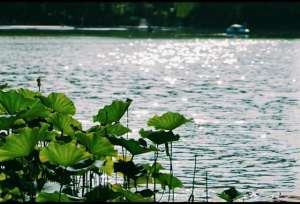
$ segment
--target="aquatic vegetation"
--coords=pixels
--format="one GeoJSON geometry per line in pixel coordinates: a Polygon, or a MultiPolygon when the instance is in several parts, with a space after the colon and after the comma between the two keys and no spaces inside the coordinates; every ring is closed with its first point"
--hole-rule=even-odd
{"type": "Polygon", "coordinates": [[[98,201],[151,202],[156,201],[156,194],[162,191],[169,190],[169,200],[172,193],[174,199],[174,189],[182,187],[182,181],[173,175],[172,158],[173,154],[172,143],[179,140],[180,136],[172,131],[192,120],[178,113],[168,112],[160,116],[156,115],[148,120],[148,126],[156,130],[147,130],[141,129],[139,139],[127,138],[130,131],[128,124],[124,125],[120,122],[123,116],[127,114],[132,100],[116,100],[100,109],[93,119],[94,125],[87,130],[83,130],[80,122],[74,118],[76,111],[74,103],[63,93],[52,93],[47,96],[27,89],[8,90],[7,85],[0,85],[0,201],[41,202],[98,201]],[[170,161],[169,172],[157,161],[158,154],[164,150],[170,161]],[[134,158],[141,154],[152,154],[156,157],[152,163],[136,163],[134,158]]]}
{"type": "Polygon", "coordinates": [[[235,187],[230,187],[229,189],[225,190],[221,193],[217,194],[218,196],[219,197],[227,201],[228,202],[233,202],[233,201],[238,199],[241,198],[244,194],[236,190],[235,187]]]}

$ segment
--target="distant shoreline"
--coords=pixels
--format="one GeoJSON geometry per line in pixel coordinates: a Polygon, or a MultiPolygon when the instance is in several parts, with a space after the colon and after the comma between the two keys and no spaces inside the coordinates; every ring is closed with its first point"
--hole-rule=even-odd
{"type": "MultiPolygon", "coordinates": [[[[151,27],[152,32],[148,32],[147,27],[141,28],[134,26],[112,27],[111,28],[105,27],[84,27],[62,26],[45,26],[11,25],[4,25],[0,27],[0,36],[32,36],[69,36],[89,36],[110,37],[133,38],[201,38],[228,38],[222,29],[209,29],[205,28],[201,29],[189,28],[178,28],[156,27],[155,26],[151,27]]],[[[271,30],[267,29],[265,30],[258,30],[250,32],[249,38],[263,38],[296,39],[300,38],[300,30],[271,30]]]]}

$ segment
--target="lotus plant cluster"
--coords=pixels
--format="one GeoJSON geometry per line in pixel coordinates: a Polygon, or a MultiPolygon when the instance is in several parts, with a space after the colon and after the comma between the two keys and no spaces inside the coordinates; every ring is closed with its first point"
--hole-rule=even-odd
{"type": "Polygon", "coordinates": [[[174,133],[175,129],[191,120],[178,113],[168,112],[160,116],[156,115],[148,120],[146,129],[140,129],[137,139],[127,137],[130,130],[127,124],[120,123],[121,118],[128,115],[128,110],[133,100],[116,100],[100,109],[93,119],[93,126],[86,130],[82,129],[82,124],[74,118],[76,110],[73,102],[64,93],[51,93],[45,97],[42,93],[23,88],[17,89],[9,89],[5,86],[0,86],[0,201],[39,202],[81,202],[89,201],[120,202],[156,202],[158,193],[167,191],[169,195],[168,200],[174,200],[174,189],[182,187],[182,182],[173,175],[172,158],[172,143],[179,140],[180,136],[174,133]],[[166,154],[171,162],[168,170],[158,162],[158,154],[166,154]],[[149,163],[137,163],[135,158],[142,154],[153,154],[154,160],[144,161],[149,163]]]}

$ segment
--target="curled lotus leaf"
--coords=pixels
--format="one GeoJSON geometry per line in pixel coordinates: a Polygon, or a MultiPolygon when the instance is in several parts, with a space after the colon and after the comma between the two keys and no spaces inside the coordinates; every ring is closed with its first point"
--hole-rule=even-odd
{"type": "Polygon", "coordinates": [[[6,137],[5,143],[1,146],[0,147],[0,162],[1,162],[14,159],[18,157],[22,157],[27,156],[32,152],[35,146],[41,137],[42,137],[46,127],[38,128],[33,128],[33,129],[26,127],[27,128],[19,129],[17,133],[18,134],[12,134],[6,137]]]}
{"type": "Polygon", "coordinates": [[[186,118],[182,115],[178,113],[174,112],[168,112],[166,113],[165,113],[161,116],[156,115],[149,119],[147,124],[149,125],[147,126],[153,126],[155,129],[160,130],[173,130],[182,125],[186,123],[191,121],[193,119],[188,119],[186,118]]]}
{"type": "Polygon", "coordinates": [[[43,104],[55,111],[66,115],[74,115],[76,111],[75,105],[74,104],[65,94],[61,93],[52,93],[48,95],[48,97],[41,96],[40,98],[43,104]]]}
{"type": "Polygon", "coordinates": [[[6,92],[0,91],[0,103],[7,113],[11,115],[17,114],[19,112],[24,110],[29,109],[32,104],[34,100],[32,99],[26,98],[18,93],[18,92],[14,90],[11,90],[6,92]]]}
{"type": "Polygon", "coordinates": [[[50,144],[46,147],[41,150],[39,156],[41,162],[46,162],[48,161],[53,164],[58,164],[63,166],[66,167],[72,166],[81,161],[87,159],[91,157],[91,154],[85,151],[85,149],[83,146],[77,145],[76,146],[75,141],[71,141],[70,143],[62,144],[61,144],[54,142],[50,142],[50,144]]]}
{"type": "Polygon", "coordinates": [[[97,156],[97,159],[105,158],[107,156],[115,156],[117,155],[117,151],[114,149],[114,145],[112,145],[110,141],[105,137],[98,136],[97,134],[91,133],[83,134],[85,133],[80,133],[76,134],[76,138],[77,137],[81,144],[85,145],[91,153],[97,156]]]}
{"type": "Polygon", "coordinates": [[[113,101],[112,104],[104,106],[105,107],[99,110],[97,115],[95,116],[94,117],[94,122],[100,122],[101,125],[105,125],[113,123],[119,121],[128,109],[132,101],[131,99],[127,99],[126,101],[116,100],[113,101]]]}
{"type": "Polygon", "coordinates": [[[179,135],[175,135],[174,133],[169,131],[167,132],[162,130],[160,131],[155,131],[149,130],[149,131],[142,129],[139,132],[140,135],[144,138],[146,138],[150,140],[154,143],[160,145],[158,144],[163,144],[174,141],[178,141],[180,137],[179,135]]]}

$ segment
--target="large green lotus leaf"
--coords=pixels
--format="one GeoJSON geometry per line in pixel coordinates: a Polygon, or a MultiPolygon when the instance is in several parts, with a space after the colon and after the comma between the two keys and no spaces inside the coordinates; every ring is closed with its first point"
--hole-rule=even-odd
{"type": "Polygon", "coordinates": [[[45,118],[49,116],[50,113],[48,109],[38,100],[34,102],[33,103],[30,109],[25,111],[23,111],[19,114],[18,115],[19,118],[24,118],[26,120],[32,120],[41,117],[41,118],[45,118]]]}
{"type": "Polygon", "coordinates": [[[110,124],[114,122],[118,122],[128,109],[132,101],[131,99],[127,99],[125,102],[120,100],[114,100],[112,103],[112,104],[104,106],[104,108],[99,110],[97,115],[95,116],[94,117],[94,122],[100,122],[101,126],[102,125],[110,124]]]}
{"type": "Polygon", "coordinates": [[[41,162],[46,162],[48,161],[53,164],[58,164],[67,167],[74,165],[79,162],[85,159],[87,159],[91,157],[90,153],[86,152],[84,147],[75,144],[75,140],[70,142],[71,143],[61,144],[54,142],[50,142],[50,144],[46,147],[41,150],[39,156],[41,162]]]}
{"type": "Polygon", "coordinates": [[[74,136],[75,129],[81,129],[81,125],[80,122],[71,117],[72,116],[62,114],[60,113],[55,113],[50,116],[49,121],[50,122],[53,124],[56,129],[70,136],[74,136]]]}
{"type": "Polygon", "coordinates": [[[169,189],[174,189],[179,187],[183,187],[183,185],[182,183],[179,179],[174,176],[170,174],[163,173],[159,173],[158,177],[156,179],[161,185],[164,190],[167,185],[169,189]]]}
{"type": "Polygon", "coordinates": [[[33,99],[26,98],[18,93],[14,90],[11,90],[11,91],[4,92],[0,91],[0,103],[2,106],[6,111],[8,113],[12,115],[17,113],[30,107],[34,101],[33,99]]]}
{"type": "Polygon", "coordinates": [[[107,127],[107,131],[108,135],[116,136],[120,136],[125,134],[129,132],[131,132],[131,130],[129,128],[125,127],[121,124],[119,123],[115,123],[117,124],[110,125],[107,127]]]}
{"type": "Polygon", "coordinates": [[[157,149],[153,146],[149,145],[151,146],[147,147],[147,143],[145,146],[141,144],[137,141],[133,139],[128,139],[111,137],[108,139],[110,140],[112,144],[121,146],[128,150],[132,155],[136,155],[145,153],[153,151],[157,151],[157,149]]]}
{"type": "Polygon", "coordinates": [[[114,148],[114,147],[106,137],[102,137],[97,135],[98,134],[90,133],[85,134],[81,133],[77,133],[76,136],[80,142],[86,146],[91,153],[97,156],[97,159],[101,159],[107,156],[116,156],[117,154],[117,152],[114,148]]]}
{"type": "Polygon", "coordinates": [[[134,193],[128,190],[122,188],[121,185],[117,184],[113,184],[115,185],[112,185],[112,189],[113,191],[121,193],[125,198],[128,202],[152,202],[154,201],[153,198],[147,198],[143,197],[140,193],[134,193]]]}
{"type": "Polygon", "coordinates": [[[178,127],[187,122],[189,122],[193,119],[188,119],[186,118],[182,115],[178,113],[174,112],[168,112],[166,113],[165,113],[161,116],[156,115],[152,117],[152,118],[148,120],[148,126],[152,126],[156,129],[165,130],[173,130],[178,127]]]}
{"type": "Polygon", "coordinates": [[[60,193],[56,191],[52,193],[42,192],[39,193],[36,198],[36,202],[72,202],[72,201],[66,194],[62,193],[60,194],[62,195],[59,195],[60,193]],[[60,196],[60,200],[59,198],[60,196]]]}
{"type": "Polygon", "coordinates": [[[118,123],[117,123],[112,125],[110,124],[106,126],[102,126],[98,125],[92,127],[86,132],[94,132],[98,134],[96,135],[103,136],[107,135],[112,136],[120,136],[132,131],[129,128],[125,127],[122,124],[118,123]]]}
{"type": "Polygon", "coordinates": [[[230,189],[225,190],[221,193],[217,193],[217,196],[227,201],[228,202],[233,202],[233,201],[238,199],[242,197],[244,194],[238,191],[233,187],[228,188],[230,189]]]}
{"type": "Polygon", "coordinates": [[[18,130],[17,134],[12,134],[6,137],[5,143],[0,147],[0,162],[14,159],[18,157],[28,156],[33,150],[38,141],[39,141],[40,137],[42,137],[43,133],[45,127],[41,128],[36,128],[32,129],[27,127],[26,128],[20,129],[18,130]]]}
{"type": "Polygon", "coordinates": [[[18,93],[24,97],[27,98],[35,99],[36,97],[41,96],[41,93],[32,91],[28,89],[21,88],[17,90],[18,93]]]}
{"type": "Polygon", "coordinates": [[[180,136],[179,135],[175,135],[174,133],[169,131],[167,132],[162,130],[160,131],[153,131],[149,130],[149,131],[142,129],[139,132],[142,137],[150,140],[154,143],[160,145],[158,144],[162,144],[174,141],[178,141],[180,136]]]}
{"type": "Polygon", "coordinates": [[[47,97],[40,97],[41,101],[48,107],[52,109],[57,112],[68,115],[68,114],[73,115],[75,114],[76,110],[74,103],[64,94],[62,93],[52,93],[47,97]]]}
{"type": "Polygon", "coordinates": [[[0,117],[0,130],[7,130],[11,128],[14,124],[17,118],[15,117],[0,117]]]}

